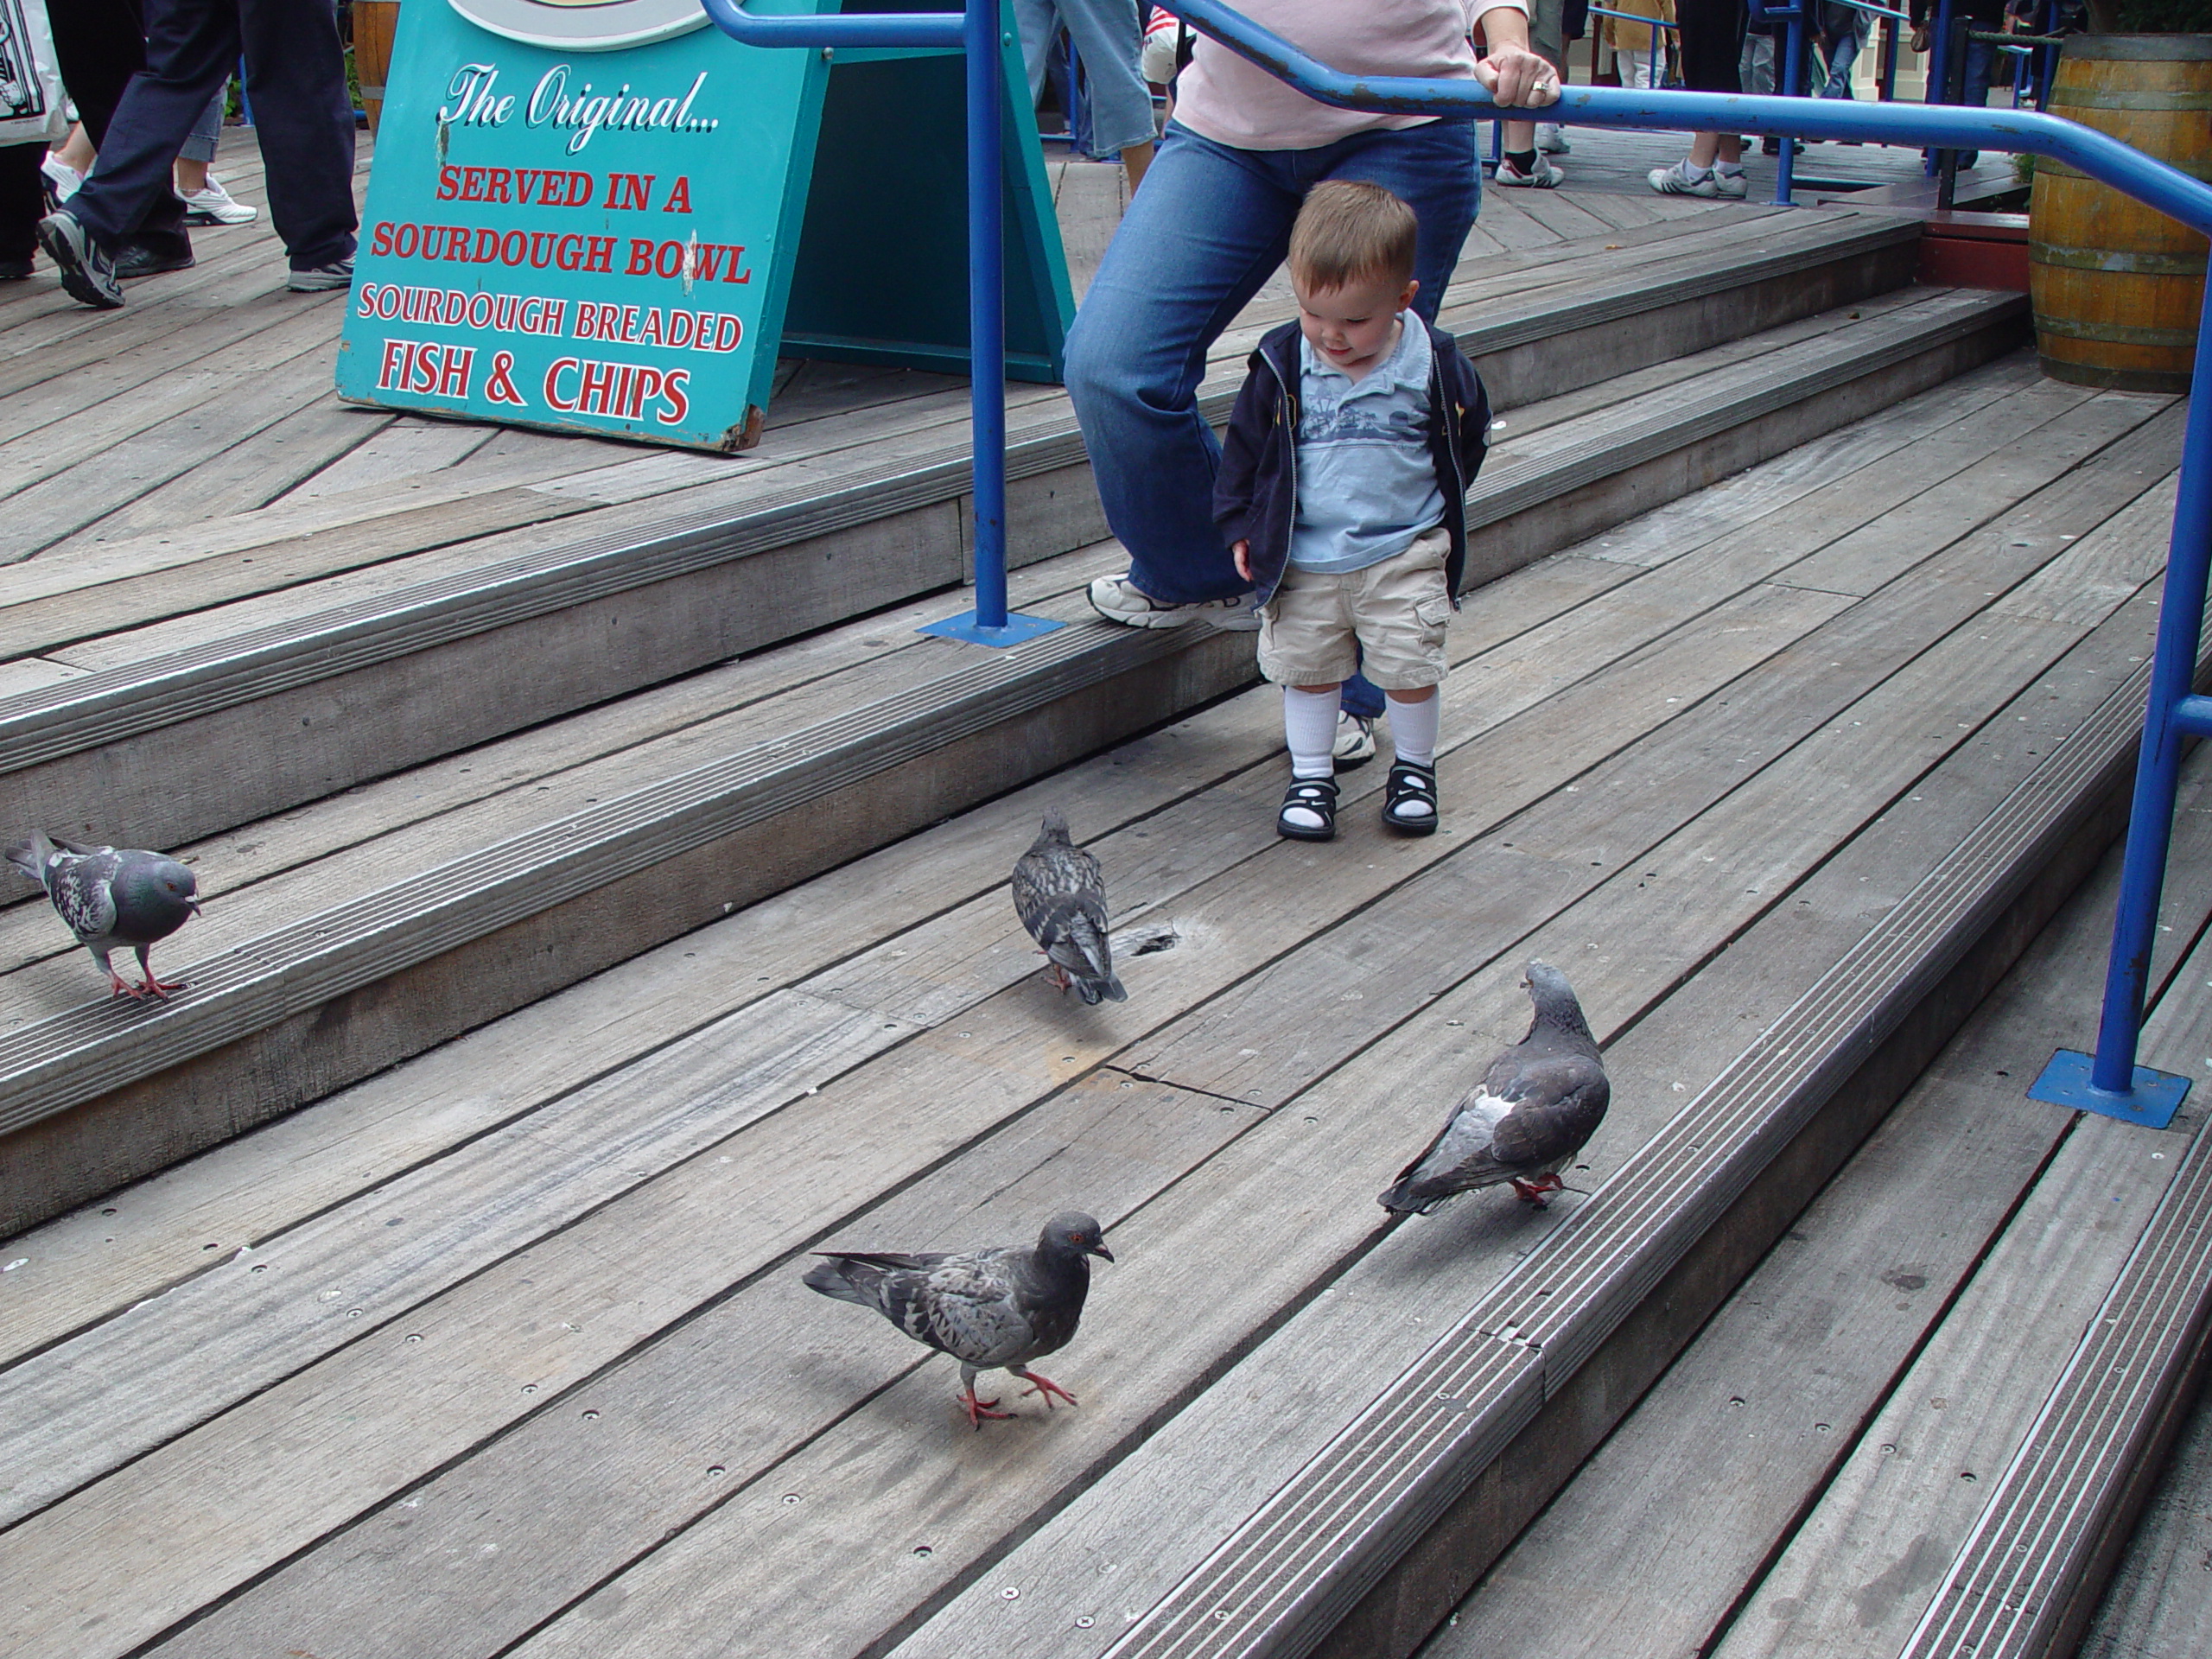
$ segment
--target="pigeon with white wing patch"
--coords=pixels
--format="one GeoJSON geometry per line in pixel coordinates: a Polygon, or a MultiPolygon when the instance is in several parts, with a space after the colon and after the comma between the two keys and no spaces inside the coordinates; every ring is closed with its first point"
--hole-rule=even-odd
{"type": "Polygon", "coordinates": [[[1569,982],[1557,969],[1540,961],[1529,962],[1523,979],[1535,1011],[1527,1037],[1493,1060],[1482,1082],[1457,1104],[1440,1134],[1377,1199],[1389,1211],[1428,1214],[1459,1192],[1510,1181],[1522,1199],[1543,1208],[1543,1192],[1562,1189],[1558,1172],[1580,1152],[1604,1120],[1611,1091],[1599,1051],[1569,982]]]}

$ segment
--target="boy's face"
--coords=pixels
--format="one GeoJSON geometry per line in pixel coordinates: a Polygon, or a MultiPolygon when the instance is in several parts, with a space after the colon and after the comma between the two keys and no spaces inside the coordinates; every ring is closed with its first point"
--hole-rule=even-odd
{"type": "Polygon", "coordinates": [[[1305,339],[1329,365],[1357,379],[1379,364],[1395,346],[1397,316],[1412,302],[1420,284],[1413,280],[1401,285],[1388,276],[1350,283],[1334,289],[1316,289],[1294,281],[1300,308],[1300,323],[1305,339]]]}

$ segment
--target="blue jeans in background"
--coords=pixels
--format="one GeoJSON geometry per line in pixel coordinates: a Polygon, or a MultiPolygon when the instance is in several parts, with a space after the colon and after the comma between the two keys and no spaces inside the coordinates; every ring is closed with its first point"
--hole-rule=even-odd
{"type": "Polygon", "coordinates": [[[1247,592],[1211,513],[1220,446],[1195,402],[1209,347],[1284,260],[1291,225],[1309,187],[1327,178],[1377,182],[1408,201],[1420,219],[1415,310],[1432,321],[1479,207],[1479,160],[1473,123],[1439,121],[1405,130],[1367,131],[1314,149],[1243,150],[1211,142],[1173,122],[1081,304],[1066,344],[1066,377],[1109,527],[1131,554],[1131,577],[1141,590],[1163,602],[1190,603],[1247,592]]]}
{"type": "MultiPolygon", "coordinates": [[[[1049,55],[1064,26],[1088,79],[1091,155],[1101,157],[1154,139],[1154,110],[1150,92],[1139,70],[1142,18],[1136,0],[1014,0],[1014,10],[1022,43],[1032,106],[1042,92],[1049,55]]],[[[1074,111],[1068,111],[1070,136],[1075,131],[1074,111]]]]}

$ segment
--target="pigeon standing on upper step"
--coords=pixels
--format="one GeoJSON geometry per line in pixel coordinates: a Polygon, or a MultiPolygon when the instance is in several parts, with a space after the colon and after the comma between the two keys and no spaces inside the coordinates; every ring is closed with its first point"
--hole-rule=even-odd
{"type": "Polygon", "coordinates": [[[1100,864],[1093,854],[1071,843],[1065,815],[1055,808],[1045,815],[1039,836],[1015,863],[1011,881],[1014,906],[1024,925],[1050,961],[1052,980],[1065,992],[1071,983],[1084,1003],[1096,1006],[1101,1000],[1126,1001],[1126,993],[1112,968],[1106,905],[1100,864]]]}
{"type": "Polygon", "coordinates": [[[153,976],[149,962],[149,946],[174,932],[200,911],[194,872],[174,859],[149,851],[80,846],[35,832],[29,840],[6,847],[5,858],[44,888],[55,911],[110,976],[112,995],[162,997],[183,988],[182,982],[162,982],[153,976]],[[143,976],[143,984],[134,986],[118,976],[110,961],[110,951],[123,945],[133,948],[143,976]]]}
{"type": "Polygon", "coordinates": [[[1001,1368],[1027,1381],[1051,1408],[1053,1395],[1077,1403],[1065,1389],[1027,1369],[1028,1362],[1061,1349],[1076,1333],[1089,1285],[1088,1255],[1112,1262],[1099,1224],[1088,1215],[1068,1211],[1048,1221],[1034,1247],[1007,1245],[957,1254],[819,1253],[826,1259],[806,1273],[803,1282],[822,1294],[877,1310],[906,1334],[959,1360],[963,1389],[960,1398],[975,1428],[986,1418],[1008,1418],[1012,1414],[994,1409],[999,1402],[977,1398],[975,1385],[979,1370],[1001,1368]]]}
{"type": "Polygon", "coordinates": [[[1378,1199],[1390,1211],[1428,1214],[1459,1192],[1510,1180],[1522,1200],[1544,1208],[1543,1192],[1563,1187],[1557,1173],[1590,1139],[1605,1116],[1611,1090],[1599,1051],[1567,976],[1546,963],[1530,961],[1523,981],[1535,1008],[1529,1034],[1494,1058],[1483,1080],[1454,1109],[1441,1133],[1378,1199]]]}

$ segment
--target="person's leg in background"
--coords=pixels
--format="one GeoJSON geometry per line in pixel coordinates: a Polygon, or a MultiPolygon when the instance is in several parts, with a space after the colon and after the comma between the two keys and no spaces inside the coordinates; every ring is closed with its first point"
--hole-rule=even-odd
{"type": "MultiPolygon", "coordinates": [[[[353,195],[354,123],[334,0],[228,0],[236,8],[248,86],[266,167],[266,190],[272,225],[287,247],[295,289],[343,286],[349,280],[358,220],[353,195]]],[[[147,0],[150,12],[180,0],[147,0]]]]}
{"type": "MultiPolygon", "coordinates": [[[[1565,175],[1545,158],[1548,153],[1564,153],[1569,147],[1556,124],[1508,121],[1503,124],[1502,156],[1495,180],[1500,186],[1552,188],[1564,181],[1565,175]]],[[[1564,0],[1529,0],[1530,48],[1554,67],[1565,85],[1564,0]]]]}
{"type": "Polygon", "coordinates": [[[0,281],[19,281],[31,276],[37,243],[37,224],[46,210],[41,163],[45,156],[41,144],[32,143],[0,147],[0,281]]]}
{"type": "MultiPolygon", "coordinates": [[[[1103,592],[1122,578],[1094,583],[1093,602],[1115,620],[1147,624],[1135,607],[1144,599],[1166,607],[1233,601],[1250,587],[1237,573],[1211,512],[1219,445],[1194,397],[1211,345],[1281,264],[1303,190],[1285,165],[1290,152],[1248,152],[1213,143],[1171,123],[1141,191],[1134,198],[1079,308],[1067,340],[1065,372],[1109,529],[1129,551],[1133,601],[1103,592]]],[[[1159,615],[1153,626],[1188,619],[1159,615]]]]}
{"type": "MultiPolygon", "coordinates": [[[[77,109],[83,146],[73,152],[66,145],[63,160],[81,174],[89,172],[132,77],[146,66],[144,22],[140,0],[71,0],[48,8],[48,16],[62,79],[77,109]]],[[[193,254],[180,203],[172,214],[157,204],[136,229],[118,238],[118,252],[139,248],[149,260],[189,264],[193,254]]]]}
{"type": "Polygon", "coordinates": [[[194,226],[248,224],[258,217],[257,208],[235,201],[209,170],[217,153],[229,95],[227,82],[212,99],[181,148],[174,168],[174,188],[187,207],[186,224],[194,226]]]}

